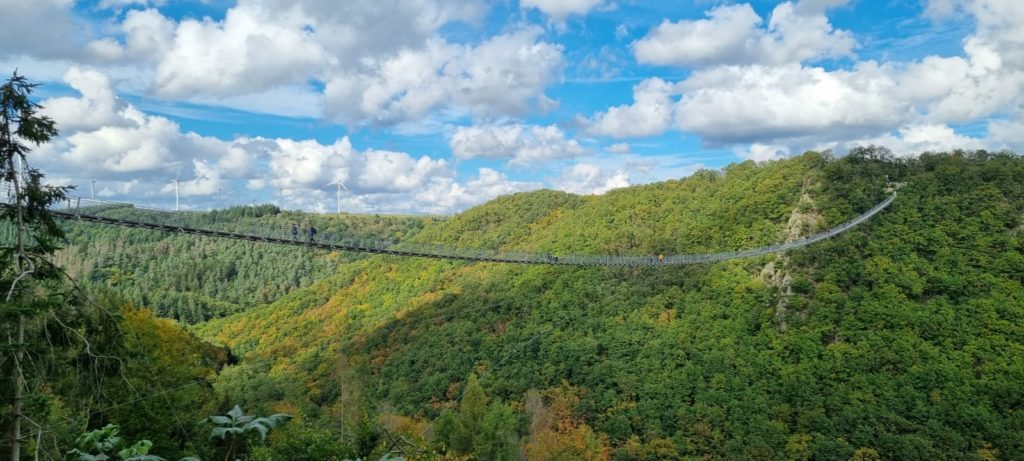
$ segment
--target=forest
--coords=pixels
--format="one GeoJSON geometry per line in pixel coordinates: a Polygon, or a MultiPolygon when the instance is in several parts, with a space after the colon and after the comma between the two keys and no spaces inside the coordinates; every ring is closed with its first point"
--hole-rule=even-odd
{"type": "MultiPolygon", "coordinates": [[[[146,230],[84,225],[67,227],[67,244],[56,256],[56,262],[87,289],[114,288],[126,300],[153,310],[158,315],[190,324],[239,312],[276,300],[293,289],[305,286],[331,273],[334,266],[362,258],[359,254],[329,254],[235,241],[200,239],[184,235],[167,235],[146,230]]],[[[373,237],[399,240],[411,237],[437,218],[370,215],[317,215],[279,210],[276,206],[266,205],[258,207],[238,207],[199,214],[202,223],[211,226],[227,221],[243,227],[251,225],[287,232],[292,223],[301,223],[304,228],[312,224],[321,231],[348,235],[356,239],[373,237]]],[[[118,217],[132,219],[132,210],[119,210],[118,217]]]]}
{"type": "MultiPolygon", "coordinates": [[[[838,237],[788,253],[706,265],[638,268],[581,268],[507,265],[329,253],[73,223],[55,224],[52,259],[65,275],[41,283],[61,299],[44,298],[29,326],[31,371],[26,383],[23,459],[162,459],[331,460],[355,459],[726,460],[1024,459],[1024,159],[1012,153],[952,152],[897,159],[883,148],[858,148],[843,156],[814,152],[781,161],[739,163],[676,180],[615,190],[601,196],[580,196],[546,190],[505,196],[446,219],[375,216],[303,216],[270,208],[223,211],[266,224],[312,219],[359,233],[388,233],[396,238],[461,247],[588,254],[672,254],[738,250],[797,238],[854,217],[897,189],[896,202],[872,220],[838,237]],[[111,458],[92,458],[103,448],[111,458]]],[[[7,329],[19,312],[6,303],[3,312],[7,329]]]]}

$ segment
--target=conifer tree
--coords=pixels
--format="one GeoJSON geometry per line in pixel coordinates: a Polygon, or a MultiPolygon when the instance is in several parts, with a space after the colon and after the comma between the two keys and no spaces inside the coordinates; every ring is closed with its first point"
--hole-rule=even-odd
{"type": "Polygon", "coordinates": [[[460,401],[459,414],[459,427],[456,436],[452,442],[452,447],[457,452],[463,454],[470,453],[473,449],[473,439],[479,432],[487,410],[486,395],[475,374],[471,373],[468,378],[465,390],[460,401]]]}
{"type": "Polygon", "coordinates": [[[518,459],[518,441],[516,435],[516,418],[512,409],[509,405],[499,402],[492,402],[482,422],[480,431],[474,440],[474,458],[479,460],[512,461],[518,459]]]}
{"type": "Polygon", "coordinates": [[[9,444],[8,459],[18,461],[21,455],[23,410],[27,371],[25,367],[28,323],[36,316],[62,303],[63,299],[52,290],[50,285],[61,279],[61,273],[49,260],[64,235],[47,211],[47,206],[65,199],[67,189],[42,185],[43,174],[27,165],[27,155],[33,144],[37,146],[49,141],[58,134],[54,121],[37,113],[40,106],[28,98],[36,86],[15,72],[0,88],[0,178],[4,183],[7,197],[0,209],[0,224],[14,230],[14,238],[0,246],[0,317],[7,340],[3,374],[12,378],[4,387],[10,391],[10,407],[8,425],[9,444]]]}

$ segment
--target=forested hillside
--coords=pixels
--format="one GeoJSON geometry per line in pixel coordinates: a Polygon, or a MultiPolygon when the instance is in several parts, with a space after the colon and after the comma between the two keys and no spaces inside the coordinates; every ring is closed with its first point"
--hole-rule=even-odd
{"type": "MultiPolygon", "coordinates": [[[[85,287],[113,287],[129,301],[152,308],[160,315],[191,323],[223,316],[274,301],[295,288],[305,286],[332,273],[339,264],[359,259],[363,255],[316,252],[301,249],[227,240],[205,239],[159,232],[69,222],[66,226],[69,244],[58,256],[57,261],[85,287]]],[[[282,236],[288,233],[293,222],[303,230],[312,223],[322,232],[344,233],[355,238],[407,238],[435,219],[416,217],[341,215],[314,215],[297,212],[282,212],[273,206],[239,207],[199,215],[203,221],[213,226],[224,220],[261,229],[278,229],[282,236]]],[[[126,208],[113,215],[130,219],[134,210],[126,208]]]]}
{"type": "MultiPolygon", "coordinates": [[[[757,165],[749,162],[671,182],[619,190],[594,198],[542,191],[505,197],[424,229],[416,239],[463,246],[502,247],[558,252],[667,253],[737,249],[783,240],[843,221],[879,202],[886,194],[886,179],[902,187],[894,205],[865,225],[832,240],[793,253],[702,266],[637,269],[526,267],[375,257],[340,266],[338,272],[267,306],[198,326],[199,335],[230,347],[242,362],[222,372],[217,389],[250,406],[301,413],[312,427],[349,427],[367,412],[414,418],[406,426],[432,421],[463,398],[467,376],[475,372],[490,398],[510,403],[518,421],[512,429],[522,449],[535,459],[613,458],[618,459],[1017,459],[1024,452],[1024,235],[1024,161],[1013,155],[968,154],[924,155],[914,160],[894,159],[877,150],[860,150],[837,160],[813,152],[794,159],[757,165]]],[[[482,454],[463,442],[461,452],[482,454]]]]}
{"type": "MultiPolygon", "coordinates": [[[[392,444],[385,434],[404,435],[420,458],[516,459],[520,453],[531,459],[815,459],[1024,459],[1024,158],[1010,154],[926,154],[914,159],[894,159],[882,149],[859,149],[839,158],[817,153],[761,164],[747,162],[673,181],[618,190],[588,198],[548,190],[506,196],[443,221],[372,218],[362,231],[381,229],[418,241],[460,246],[559,253],[664,254],[735,250],[789,240],[841,222],[873,206],[898,187],[897,201],[867,223],[833,239],[791,253],[697,266],[633,268],[582,268],[506,265],[389,257],[315,254],[248,243],[218,242],[119,229],[76,228],[65,257],[75,272],[138,301],[194,299],[160,311],[189,320],[216,318],[192,327],[197,336],[227,348],[238,361],[219,372],[213,388],[224,412],[229,402],[261,414],[284,412],[297,417],[249,455],[253,459],[337,459],[380,454],[392,444]]],[[[283,224],[295,217],[269,217],[283,224]]]]}

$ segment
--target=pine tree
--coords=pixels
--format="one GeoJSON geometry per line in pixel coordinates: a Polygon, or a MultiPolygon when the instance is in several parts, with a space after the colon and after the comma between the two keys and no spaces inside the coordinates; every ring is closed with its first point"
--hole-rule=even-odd
{"type": "Polygon", "coordinates": [[[441,414],[435,421],[433,426],[434,434],[433,444],[436,450],[443,453],[447,452],[452,449],[454,441],[459,435],[460,428],[458,418],[454,412],[450,410],[444,410],[441,414]]]}
{"type": "Polygon", "coordinates": [[[27,370],[24,366],[27,346],[27,329],[30,319],[64,302],[48,285],[60,280],[61,272],[49,260],[57,249],[63,233],[47,211],[47,207],[66,198],[66,189],[42,185],[43,174],[28,166],[26,157],[32,143],[37,146],[49,141],[58,134],[54,121],[37,113],[40,106],[28,99],[36,85],[15,72],[0,88],[0,177],[5,184],[8,198],[0,209],[0,225],[13,227],[16,236],[13,242],[3,242],[0,252],[0,315],[8,340],[9,360],[0,361],[6,364],[2,374],[10,376],[9,459],[16,461],[20,459],[22,435],[23,404],[27,370]]]}
{"type": "Polygon", "coordinates": [[[512,461],[518,459],[518,441],[516,435],[516,418],[511,406],[498,402],[494,402],[490,406],[482,422],[481,430],[474,440],[474,458],[479,460],[512,461]]]}
{"type": "Polygon", "coordinates": [[[458,422],[459,426],[455,437],[452,441],[452,449],[461,454],[466,454],[472,452],[474,437],[479,433],[487,408],[486,395],[475,374],[471,373],[468,377],[466,387],[460,402],[458,422]]]}

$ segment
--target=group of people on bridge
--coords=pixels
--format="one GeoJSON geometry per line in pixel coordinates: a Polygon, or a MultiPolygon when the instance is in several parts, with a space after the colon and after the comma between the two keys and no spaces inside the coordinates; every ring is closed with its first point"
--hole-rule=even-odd
{"type": "MultiPolygon", "coordinates": [[[[308,238],[308,243],[315,243],[317,233],[317,229],[311,223],[305,231],[308,238]]],[[[291,229],[292,241],[298,241],[299,228],[296,223],[292,223],[291,229]]]]}

